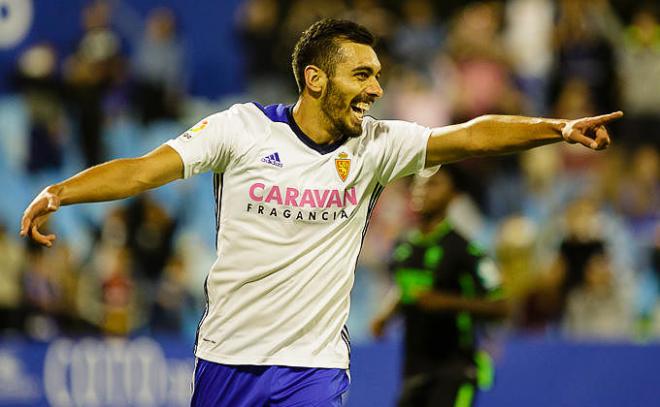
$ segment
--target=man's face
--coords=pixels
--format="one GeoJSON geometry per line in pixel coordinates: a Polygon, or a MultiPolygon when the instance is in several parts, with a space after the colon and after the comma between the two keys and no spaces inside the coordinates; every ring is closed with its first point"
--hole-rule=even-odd
{"type": "Polygon", "coordinates": [[[368,45],[346,42],[342,42],[340,48],[334,74],[329,77],[325,93],[321,99],[321,109],[330,122],[333,133],[339,136],[358,137],[362,131],[362,121],[364,116],[370,108],[376,98],[382,96],[383,92],[378,81],[380,74],[381,66],[374,50],[368,45]]]}
{"type": "Polygon", "coordinates": [[[430,177],[426,178],[419,177],[415,179],[412,190],[412,201],[414,210],[423,216],[432,216],[436,214],[444,214],[455,192],[451,178],[441,168],[436,174],[430,177]]]}

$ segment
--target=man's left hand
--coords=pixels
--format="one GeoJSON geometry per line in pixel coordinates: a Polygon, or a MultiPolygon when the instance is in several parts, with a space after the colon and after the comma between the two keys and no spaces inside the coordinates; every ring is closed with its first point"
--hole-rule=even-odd
{"type": "Polygon", "coordinates": [[[608,147],[610,143],[610,138],[607,130],[605,126],[607,123],[620,118],[623,116],[623,112],[618,111],[598,116],[589,117],[568,121],[562,131],[562,136],[564,140],[570,143],[579,143],[594,150],[602,150],[608,147]]]}

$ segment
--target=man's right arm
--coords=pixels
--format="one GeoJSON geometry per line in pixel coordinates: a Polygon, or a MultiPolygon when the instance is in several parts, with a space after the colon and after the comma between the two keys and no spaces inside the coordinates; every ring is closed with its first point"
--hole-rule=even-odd
{"type": "Polygon", "coordinates": [[[163,145],[144,156],[138,158],[122,159],[113,160],[87,169],[62,182],[46,187],[32,202],[25,210],[21,223],[21,235],[30,237],[38,243],[50,247],[55,239],[54,235],[42,235],[38,229],[47,219],[49,215],[57,210],[60,206],[80,203],[116,200],[132,196],[182,178],[184,166],[179,154],[171,147],[167,145],[163,145]]]}

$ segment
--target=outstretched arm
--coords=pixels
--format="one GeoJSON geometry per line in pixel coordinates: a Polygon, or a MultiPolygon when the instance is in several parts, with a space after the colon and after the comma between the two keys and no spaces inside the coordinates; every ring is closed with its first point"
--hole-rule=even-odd
{"type": "Polygon", "coordinates": [[[518,116],[492,115],[481,116],[465,123],[433,129],[427,145],[426,168],[471,157],[511,153],[561,141],[572,143],[578,143],[595,150],[602,150],[611,143],[605,124],[624,115],[620,110],[609,114],[572,120],[537,118],[518,116]]]}
{"type": "Polygon", "coordinates": [[[21,236],[28,236],[38,243],[50,247],[55,239],[55,235],[44,235],[40,233],[39,229],[52,213],[58,210],[60,206],[80,203],[106,201],[121,199],[138,194],[149,189],[155,188],[183,177],[183,163],[178,153],[169,146],[163,145],[144,156],[137,158],[113,160],[87,169],[62,182],[46,187],[31,203],[24,212],[21,222],[21,236]]]}
{"type": "Polygon", "coordinates": [[[436,291],[428,291],[420,296],[418,303],[421,308],[430,311],[468,312],[474,315],[483,317],[502,318],[507,316],[510,312],[510,305],[506,300],[502,299],[474,298],[468,298],[458,295],[436,291]]]}

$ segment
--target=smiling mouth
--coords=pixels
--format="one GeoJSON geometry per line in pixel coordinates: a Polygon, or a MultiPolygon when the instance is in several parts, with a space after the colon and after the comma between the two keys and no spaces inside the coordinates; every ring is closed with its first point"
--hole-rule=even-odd
{"type": "Polygon", "coordinates": [[[370,105],[366,103],[362,102],[358,103],[357,103],[350,105],[351,109],[355,114],[359,120],[362,120],[364,116],[368,111],[370,107],[370,105]]]}

